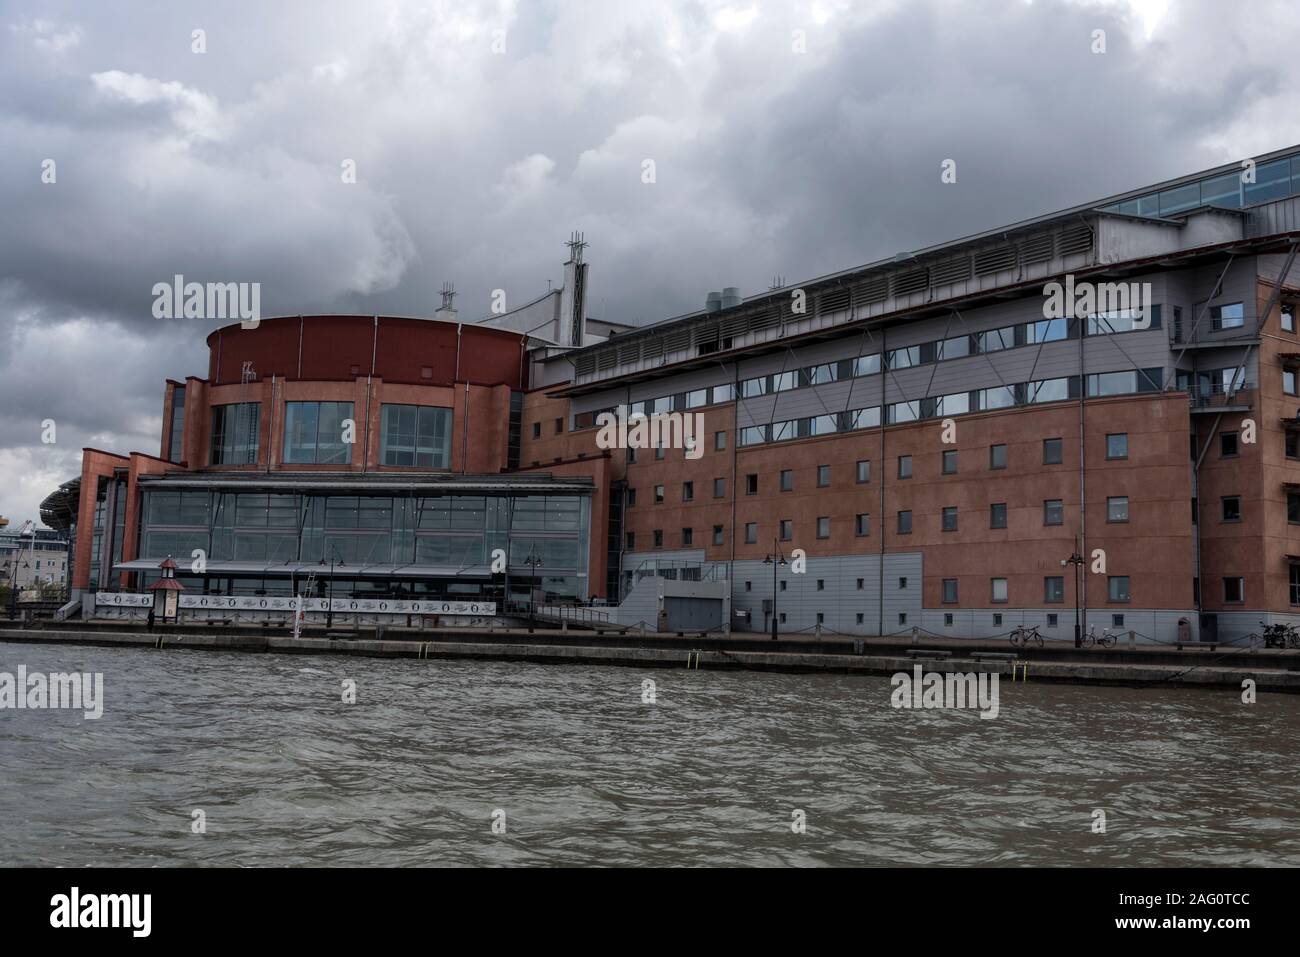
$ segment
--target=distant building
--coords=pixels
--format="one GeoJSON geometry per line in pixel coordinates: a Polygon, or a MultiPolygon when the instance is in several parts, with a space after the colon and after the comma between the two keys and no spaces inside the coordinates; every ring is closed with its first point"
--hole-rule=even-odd
{"type": "Polygon", "coordinates": [[[68,578],[69,549],[67,540],[59,532],[48,529],[38,529],[25,535],[14,530],[0,530],[0,586],[15,584],[20,589],[34,588],[37,584],[66,586],[68,578]]]}

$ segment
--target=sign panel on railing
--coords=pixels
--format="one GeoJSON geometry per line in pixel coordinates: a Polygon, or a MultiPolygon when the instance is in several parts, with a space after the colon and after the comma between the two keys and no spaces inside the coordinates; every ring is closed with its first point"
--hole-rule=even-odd
{"type": "MultiPolygon", "coordinates": [[[[335,613],[407,615],[411,614],[496,615],[496,602],[466,601],[324,598],[302,598],[287,596],[251,596],[189,595],[181,594],[179,608],[245,611],[295,611],[301,601],[304,611],[323,612],[331,610],[335,613]]],[[[149,593],[96,592],[96,605],[115,607],[151,607],[153,598],[149,593]]]]}

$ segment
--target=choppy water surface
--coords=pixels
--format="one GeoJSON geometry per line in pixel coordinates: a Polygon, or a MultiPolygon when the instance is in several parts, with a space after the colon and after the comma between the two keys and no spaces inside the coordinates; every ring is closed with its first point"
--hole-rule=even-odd
{"type": "Polygon", "coordinates": [[[894,710],[888,679],[495,663],[427,662],[0,644],[0,671],[99,671],[105,676],[105,716],[94,722],[70,712],[0,711],[0,865],[807,865],[921,864],[1300,865],[1300,697],[1267,695],[1248,707],[1234,691],[1148,690],[1001,683],[1001,715],[981,721],[976,712],[894,710]],[[356,680],[358,703],[342,704],[342,680],[356,680]],[[207,834],[191,834],[192,810],[206,812],[207,834]],[[645,677],[657,684],[657,704],[641,702],[645,677]],[[492,834],[492,814],[504,810],[507,834],[492,834]],[[1106,834],[1091,831],[1097,807],[1106,810],[1106,834]],[[806,812],[806,834],[790,829],[795,809],[806,812]]]}

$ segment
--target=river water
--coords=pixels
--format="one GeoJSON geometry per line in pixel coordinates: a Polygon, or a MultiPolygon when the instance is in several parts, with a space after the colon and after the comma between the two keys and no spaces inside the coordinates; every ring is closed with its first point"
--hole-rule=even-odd
{"type": "Polygon", "coordinates": [[[101,672],[105,711],[98,721],[68,710],[0,710],[0,865],[978,865],[1300,865],[1300,696],[1263,695],[1250,706],[1233,690],[1133,689],[1000,682],[998,717],[982,721],[975,710],[895,710],[888,678],[272,655],[0,644],[0,672],[101,672]],[[355,682],[356,703],[343,703],[344,681],[355,682]],[[644,679],[654,681],[654,704],[643,701],[644,679]],[[207,830],[194,834],[197,810],[207,830]]]}

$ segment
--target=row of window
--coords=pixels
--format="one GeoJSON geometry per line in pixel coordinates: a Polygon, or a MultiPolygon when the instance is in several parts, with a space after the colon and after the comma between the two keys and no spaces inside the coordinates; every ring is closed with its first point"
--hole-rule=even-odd
{"type": "MultiPolygon", "coordinates": [[[[283,463],[292,464],[322,464],[345,465],[351,461],[351,449],[357,438],[353,402],[293,401],[284,403],[283,463]]],[[[386,403],[382,405],[380,462],[384,465],[445,469],[450,467],[452,412],[449,408],[386,403]]],[[[234,403],[212,407],[211,465],[257,464],[259,448],[260,403],[234,403]]]]}
{"type": "Polygon", "coordinates": [[[1279,199],[1300,191],[1300,156],[1272,161],[1255,167],[1253,181],[1243,182],[1241,170],[1235,170],[1104,207],[1104,211],[1151,217],[1168,215],[1204,205],[1223,206],[1237,208],[1279,199]]]}

